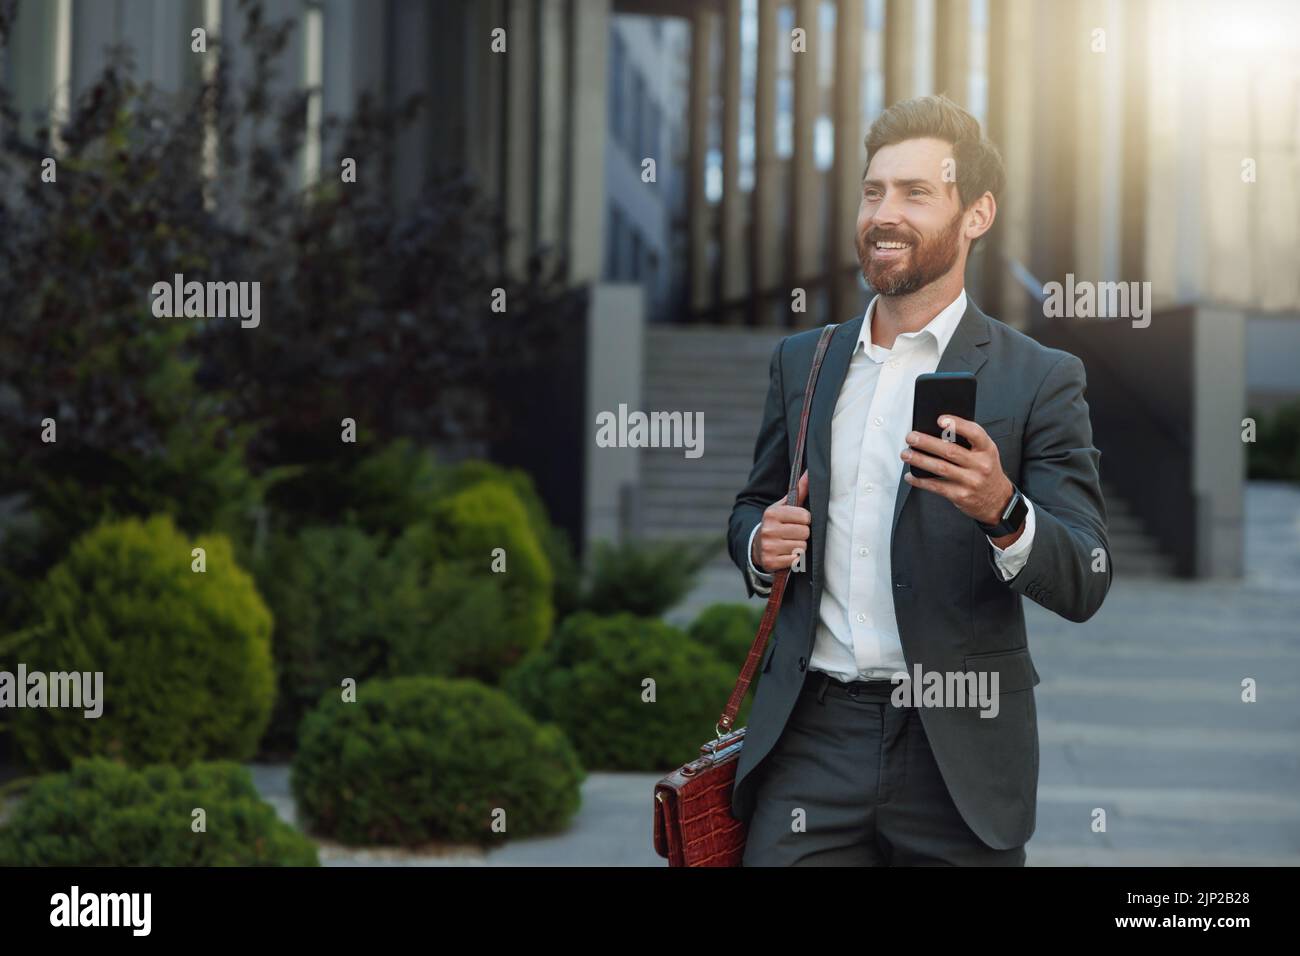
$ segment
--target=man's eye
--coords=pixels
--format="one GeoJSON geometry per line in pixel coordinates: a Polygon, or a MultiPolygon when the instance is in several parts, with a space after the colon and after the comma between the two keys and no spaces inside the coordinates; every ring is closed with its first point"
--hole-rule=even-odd
{"type": "Polygon", "coordinates": [[[923,197],[926,195],[926,191],[920,188],[914,188],[910,191],[910,195],[914,198],[923,197]]]}

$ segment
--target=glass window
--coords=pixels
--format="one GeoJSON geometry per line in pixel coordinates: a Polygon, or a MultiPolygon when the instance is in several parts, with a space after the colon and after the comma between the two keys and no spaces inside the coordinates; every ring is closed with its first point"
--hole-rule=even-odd
{"type": "Polygon", "coordinates": [[[621,142],[621,118],[624,112],[623,93],[625,51],[623,41],[617,29],[611,24],[611,42],[610,47],[608,100],[609,110],[608,122],[611,139],[617,143],[621,142]]]}

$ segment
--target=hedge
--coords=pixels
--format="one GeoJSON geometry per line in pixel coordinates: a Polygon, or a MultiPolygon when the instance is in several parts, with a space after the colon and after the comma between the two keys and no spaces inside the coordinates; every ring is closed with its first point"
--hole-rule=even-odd
{"type": "MultiPolygon", "coordinates": [[[[556,723],[571,737],[587,769],[655,771],[670,769],[697,755],[701,744],[713,737],[715,724],[733,688],[737,669],[694,641],[684,632],[659,620],[622,614],[606,618],[584,611],[566,618],[546,647],[530,655],[508,674],[502,687],[538,720],[556,723]],[[647,678],[654,681],[654,702],[644,699],[647,678]]],[[[738,716],[743,723],[750,705],[748,696],[738,716]]]]}
{"type": "Polygon", "coordinates": [[[105,755],[135,765],[227,758],[241,760],[252,756],[269,719],[274,693],[270,640],[272,618],[249,576],[234,563],[230,542],[220,535],[187,540],[166,516],[104,523],[80,538],[39,587],[36,602],[44,614],[31,639],[15,655],[29,671],[102,673],[102,715],[86,718],[84,708],[24,708],[12,710],[12,730],[18,747],[37,769],[61,769],[77,756],[105,755]],[[194,547],[206,549],[206,572],[192,571],[194,547]]]}
{"type": "Polygon", "coordinates": [[[0,866],[317,866],[318,858],[315,843],[278,818],[273,808],[259,797],[245,768],[230,762],[195,763],[183,769],[158,764],[134,770],[102,757],[76,761],[70,771],[37,779],[0,833],[0,866]],[[203,809],[203,818],[196,817],[195,809],[203,809]]]}
{"type": "Polygon", "coordinates": [[[291,786],[303,821],[314,831],[350,844],[416,845],[432,839],[484,845],[510,838],[553,832],[564,827],[580,805],[580,785],[585,775],[571,744],[556,727],[538,724],[503,693],[473,681],[424,676],[368,681],[357,686],[355,701],[344,701],[341,694],[328,693],[302,723],[300,746],[291,770],[291,786]],[[504,813],[505,833],[493,832],[495,814],[504,813]]]}

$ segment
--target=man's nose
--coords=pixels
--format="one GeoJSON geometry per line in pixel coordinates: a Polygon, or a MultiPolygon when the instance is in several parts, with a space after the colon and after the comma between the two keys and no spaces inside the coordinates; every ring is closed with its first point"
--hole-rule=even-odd
{"type": "Polygon", "coordinates": [[[889,191],[882,199],[880,203],[876,208],[872,217],[873,225],[898,225],[901,221],[901,213],[902,205],[895,192],[889,191]]]}

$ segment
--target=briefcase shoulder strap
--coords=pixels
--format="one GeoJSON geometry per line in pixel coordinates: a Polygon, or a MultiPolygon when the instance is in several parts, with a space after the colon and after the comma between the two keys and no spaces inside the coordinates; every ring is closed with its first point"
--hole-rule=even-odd
{"type": "MultiPolygon", "coordinates": [[[[732,729],[735,719],[777,618],[790,572],[789,567],[776,571],[764,613],[748,655],[742,667],[734,688],[715,730],[719,737],[732,729]]],[[[832,323],[822,329],[810,367],[803,400],[795,451],[790,473],[786,503],[794,506],[798,502],[797,484],[803,469],[808,424],[816,385],[824,358],[837,325],[832,323]]]]}

